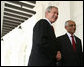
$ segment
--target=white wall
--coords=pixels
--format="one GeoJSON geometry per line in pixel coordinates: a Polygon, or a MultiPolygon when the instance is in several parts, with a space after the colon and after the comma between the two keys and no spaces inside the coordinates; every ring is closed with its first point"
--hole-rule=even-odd
{"type": "Polygon", "coordinates": [[[61,2],[60,0],[59,4],[59,8],[58,6],[59,12],[58,20],[54,23],[55,31],[55,33],[57,37],[62,35],[65,34],[66,30],[65,31],[64,25],[66,20],[70,19],[70,2],[68,1],[63,1],[61,2]]]}

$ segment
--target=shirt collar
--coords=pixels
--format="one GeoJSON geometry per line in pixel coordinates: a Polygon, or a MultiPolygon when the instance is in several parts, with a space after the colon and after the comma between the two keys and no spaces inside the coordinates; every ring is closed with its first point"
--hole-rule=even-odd
{"type": "Polygon", "coordinates": [[[43,19],[45,19],[50,23],[48,24],[52,25],[50,21],[46,18],[43,19]]]}
{"type": "MultiPolygon", "coordinates": [[[[71,35],[68,31],[67,34],[70,38],[71,36],[71,35]]],[[[73,35],[74,37],[74,34],[73,35]]]]}

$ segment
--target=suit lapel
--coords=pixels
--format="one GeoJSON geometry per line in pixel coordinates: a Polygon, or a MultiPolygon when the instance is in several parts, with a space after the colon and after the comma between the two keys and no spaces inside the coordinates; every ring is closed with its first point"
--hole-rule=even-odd
{"type": "Polygon", "coordinates": [[[75,43],[76,47],[76,51],[78,51],[80,43],[79,45],[79,41],[75,35],[76,45],[75,43]]]}
{"type": "Polygon", "coordinates": [[[78,40],[76,36],[75,35],[76,45],[77,47],[78,40]]]}
{"type": "Polygon", "coordinates": [[[49,32],[51,37],[54,38],[52,37],[56,37],[54,30],[52,27],[52,24],[51,26],[47,20],[46,20],[48,24],[47,27],[48,25],[47,29],[48,27],[48,32],[49,32]]]}
{"type": "Polygon", "coordinates": [[[70,50],[70,51],[73,50],[73,47],[71,42],[67,34],[65,34],[65,39],[67,48],[71,49],[70,50]]]}

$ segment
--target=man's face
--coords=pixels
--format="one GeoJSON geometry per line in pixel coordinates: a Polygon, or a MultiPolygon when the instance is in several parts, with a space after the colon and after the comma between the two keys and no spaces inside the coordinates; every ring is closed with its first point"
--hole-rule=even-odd
{"type": "Polygon", "coordinates": [[[47,13],[48,18],[51,23],[53,23],[57,20],[58,16],[58,9],[54,8],[52,8],[50,12],[47,13]]]}
{"type": "Polygon", "coordinates": [[[67,26],[65,26],[65,27],[67,31],[71,34],[74,34],[76,29],[76,25],[75,22],[70,21],[70,23],[69,21],[67,26]]]}

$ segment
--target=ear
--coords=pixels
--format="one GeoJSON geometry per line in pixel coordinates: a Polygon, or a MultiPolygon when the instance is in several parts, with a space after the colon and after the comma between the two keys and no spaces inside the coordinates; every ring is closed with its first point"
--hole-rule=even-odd
{"type": "Polygon", "coordinates": [[[67,26],[65,26],[65,29],[67,29],[67,26]]]}
{"type": "Polygon", "coordinates": [[[48,12],[48,10],[46,13],[47,16],[48,12]]]}
{"type": "Polygon", "coordinates": [[[45,17],[48,17],[48,10],[45,14],[45,17]]]}

